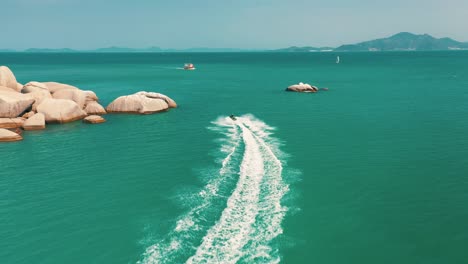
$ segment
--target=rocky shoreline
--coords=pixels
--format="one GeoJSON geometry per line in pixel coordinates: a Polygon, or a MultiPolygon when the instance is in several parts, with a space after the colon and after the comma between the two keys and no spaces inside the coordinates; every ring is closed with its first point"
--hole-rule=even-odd
{"type": "Polygon", "coordinates": [[[62,124],[79,120],[91,124],[98,124],[106,121],[102,116],[108,113],[118,113],[151,114],[166,111],[177,106],[176,102],[167,96],[159,93],[142,91],[131,95],[120,96],[113,101],[105,108],[100,104],[97,96],[93,91],[83,90],[71,85],[55,82],[40,82],[32,81],[24,85],[18,83],[12,71],[7,66],[0,66],[0,142],[22,141],[22,131],[46,129],[46,124],[57,123],[62,124]]]}

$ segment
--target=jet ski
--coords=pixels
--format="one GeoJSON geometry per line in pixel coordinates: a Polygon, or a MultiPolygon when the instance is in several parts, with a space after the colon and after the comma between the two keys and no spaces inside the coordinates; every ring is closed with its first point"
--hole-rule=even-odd
{"type": "Polygon", "coordinates": [[[238,120],[237,119],[232,113],[229,117],[234,121],[238,120]]]}

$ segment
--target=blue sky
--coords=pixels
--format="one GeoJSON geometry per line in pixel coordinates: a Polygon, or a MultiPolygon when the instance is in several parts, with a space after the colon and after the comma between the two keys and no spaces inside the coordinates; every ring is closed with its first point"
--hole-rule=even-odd
{"type": "Polygon", "coordinates": [[[142,47],[157,46],[166,48],[212,47],[261,49],[266,48],[280,48],[294,45],[301,46],[335,46],[388,36],[401,31],[407,31],[415,33],[426,33],[439,37],[447,36],[462,41],[468,41],[468,0],[392,0],[354,0],[233,0],[227,1],[217,0],[175,0],[169,1],[145,0],[1,0],[0,10],[3,25],[0,48],[26,49],[31,47],[38,48],[61,48],[88,49],[111,46],[142,47]]]}

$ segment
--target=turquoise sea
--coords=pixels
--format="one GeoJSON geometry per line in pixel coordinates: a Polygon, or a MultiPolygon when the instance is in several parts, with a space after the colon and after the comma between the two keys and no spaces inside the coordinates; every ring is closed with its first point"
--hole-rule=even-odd
{"type": "Polygon", "coordinates": [[[49,125],[45,131],[25,132],[23,142],[0,144],[0,264],[35,263],[338,263],[374,264],[378,263],[439,264],[468,262],[468,52],[390,52],[386,53],[340,53],[341,63],[335,64],[336,53],[242,53],[52,54],[0,53],[0,64],[10,66],[20,83],[31,81],[58,81],[96,92],[104,106],[119,96],[141,91],[161,92],[174,99],[180,107],[164,113],[152,115],[106,115],[107,124],[88,125],[78,122],[62,125],[49,125]],[[287,86],[299,82],[306,82],[330,89],[313,94],[288,93],[284,91],[287,86]],[[179,70],[184,62],[193,62],[198,70],[192,71],[179,70]],[[226,118],[230,113],[239,116],[236,122],[226,118]]]}

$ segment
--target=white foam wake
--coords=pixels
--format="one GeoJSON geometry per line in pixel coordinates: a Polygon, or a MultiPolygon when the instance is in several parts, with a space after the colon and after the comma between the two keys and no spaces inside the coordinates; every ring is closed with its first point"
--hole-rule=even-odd
{"type": "Polygon", "coordinates": [[[272,139],[268,136],[272,133],[266,132],[272,129],[262,122],[252,117],[241,120],[250,130],[254,132],[254,136],[259,143],[262,153],[265,157],[264,165],[266,172],[262,184],[262,188],[261,197],[259,205],[261,209],[256,219],[256,226],[255,230],[251,235],[251,241],[245,249],[246,253],[243,262],[250,263],[278,263],[280,260],[277,248],[273,249],[270,244],[272,240],[282,233],[281,223],[286,213],[287,208],[281,205],[281,199],[289,190],[289,186],[283,183],[282,178],[283,167],[282,163],[275,153],[281,154],[277,148],[278,143],[272,144],[272,139]]]}
{"type": "Polygon", "coordinates": [[[225,156],[221,163],[221,168],[198,194],[203,201],[178,220],[174,230],[164,239],[146,249],[142,263],[178,263],[183,262],[184,255],[189,264],[198,263],[276,263],[280,261],[278,250],[278,246],[274,244],[275,238],[282,233],[281,223],[287,210],[281,204],[281,200],[288,190],[288,186],[282,180],[283,164],[278,157],[282,155],[278,148],[278,142],[270,136],[273,128],[251,116],[243,116],[234,121],[228,118],[217,119],[212,128],[225,134],[228,139],[222,144],[221,148],[225,156]],[[217,221],[204,222],[200,219],[208,215],[219,217],[217,221]],[[218,192],[227,186],[232,190],[222,192],[227,195],[225,200],[220,199],[218,192]],[[237,181],[232,188],[228,183],[227,178],[237,181]],[[218,208],[220,213],[212,213],[213,208],[218,208]],[[200,223],[210,222],[210,226],[205,226],[200,223]],[[220,204],[219,200],[226,202],[220,204]],[[238,173],[238,178],[233,177],[238,173]]]}
{"type": "Polygon", "coordinates": [[[242,136],[245,146],[245,151],[241,166],[239,179],[236,188],[228,200],[227,205],[223,212],[219,221],[209,230],[202,243],[197,249],[195,255],[189,258],[187,263],[211,262],[228,263],[236,263],[243,255],[242,249],[248,242],[249,236],[252,231],[256,216],[259,210],[258,204],[260,193],[260,184],[264,175],[263,160],[259,146],[250,130],[240,123],[239,126],[242,130],[242,136]]]}
{"type": "Polygon", "coordinates": [[[240,144],[240,139],[239,130],[234,124],[231,119],[225,118],[218,118],[209,129],[222,133],[226,136],[221,147],[221,152],[227,155],[221,162],[221,167],[215,177],[211,178],[203,189],[195,195],[201,202],[190,210],[184,215],[178,219],[174,228],[167,237],[152,245],[147,248],[143,256],[143,260],[137,263],[173,263],[179,253],[178,250],[193,247],[191,240],[193,231],[203,231],[203,223],[202,215],[207,211],[214,201],[219,195],[218,193],[223,183],[232,171],[230,167],[233,158],[240,144]]]}
{"type": "Polygon", "coordinates": [[[227,204],[217,224],[208,231],[194,255],[188,259],[187,263],[235,263],[240,262],[253,263],[277,263],[280,259],[276,249],[271,248],[271,241],[282,233],[281,223],[287,209],[281,206],[281,198],[288,190],[288,186],[282,183],[282,163],[275,154],[275,150],[270,145],[270,132],[272,128],[251,116],[239,117],[236,123],[242,130],[242,136],[245,146],[245,151],[241,166],[241,171],[237,185],[227,204]]]}

